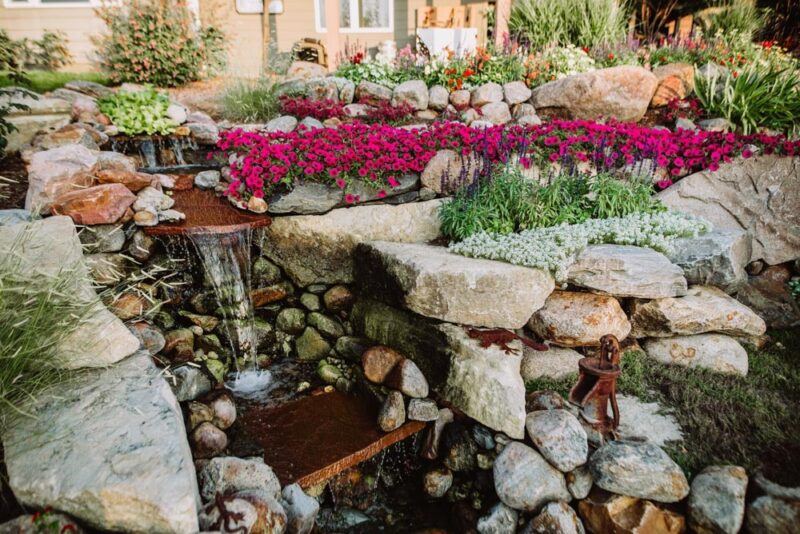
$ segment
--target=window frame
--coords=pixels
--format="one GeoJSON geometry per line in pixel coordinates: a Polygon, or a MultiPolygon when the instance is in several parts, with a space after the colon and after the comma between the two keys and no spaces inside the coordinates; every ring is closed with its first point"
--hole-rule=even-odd
{"type": "Polygon", "coordinates": [[[47,3],[40,0],[27,0],[21,1],[3,0],[3,7],[9,9],[38,9],[67,8],[94,8],[103,6],[103,0],[72,1],[47,3]]]}
{"type": "MultiPolygon", "coordinates": [[[[395,0],[385,0],[388,2],[389,18],[389,23],[388,27],[370,28],[352,27],[352,26],[345,28],[340,26],[340,33],[394,33],[394,4],[395,0]]],[[[327,28],[322,26],[321,22],[322,16],[322,12],[320,8],[320,0],[314,0],[314,7],[315,29],[317,33],[327,33],[327,28]]],[[[359,0],[348,0],[350,5],[350,15],[351,25],[353,21],[359,22],[360,18],[358,11],[359,7],[358,4],[359,0]]],[[[324,0],[322,0],[322,9],[324,9],[324,0]]]]}

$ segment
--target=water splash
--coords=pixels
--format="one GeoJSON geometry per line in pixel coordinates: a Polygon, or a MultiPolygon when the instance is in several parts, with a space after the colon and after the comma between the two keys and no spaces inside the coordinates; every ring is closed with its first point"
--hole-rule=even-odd
{"type": "Polygon", "coordinates": [[[271,371],[253,368],[242,371],[237,371],[230,379],[226,381],[226,385],[231,391],[235,397],[247,400],[258,400],[264,398],[271,390],[274,385],[273,377],[271,371]]]}

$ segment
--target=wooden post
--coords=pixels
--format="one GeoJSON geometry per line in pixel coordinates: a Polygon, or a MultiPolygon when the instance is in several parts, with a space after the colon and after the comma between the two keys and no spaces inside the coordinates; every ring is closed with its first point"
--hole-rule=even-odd
{"type": "Polygon", "coordinates": [[[336,69],[336,65],[340,51],[340,0],[325,0],[325,12],[326,34],[325,44],[326,44],[328,63],[328,69],[332,72],[336,69]]]}
{"type": "Polygon", "coordinates": [[[494,44],[497,49],[502,49],[505,38],[509,31],[509,21],[511,10],[511,6],[512,0],[497,0],[496,3],[495,19],[494,38],[494,44]]]}

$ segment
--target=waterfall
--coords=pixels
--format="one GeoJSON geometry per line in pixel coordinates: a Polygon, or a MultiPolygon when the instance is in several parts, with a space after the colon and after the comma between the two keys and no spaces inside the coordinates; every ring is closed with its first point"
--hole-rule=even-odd
{"type": "Polygon", "coordinates": [[[257,343],[255,332],[253,305],[250,296],[252,230],[247,230],[225,233],[199,233],[186,235],[195,249],[202,265],[205,277],[211,283],[224,319],[223,324],[236,361],[237,370],[232,380],[226,384],[236,394],[245,397],[256,394],[265,388],[271,380],[270,372],[259,370],[256,357],[257,343]],[[246,365],[239,367],[239,357],[244,359],[246,365]]]}
{"type": "Polygon", "coordinates": [[[139,153],[145,167],[152,169],[158,167],[155,142],[151,139],[143,139],[138,143],[139,153]]]}

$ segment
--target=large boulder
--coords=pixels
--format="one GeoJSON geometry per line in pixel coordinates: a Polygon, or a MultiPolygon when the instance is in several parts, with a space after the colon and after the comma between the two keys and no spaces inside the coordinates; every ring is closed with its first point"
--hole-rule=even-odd
{"type": "Polygon", "coordinates": [[[379,105],[383,102],[388,104],[391,100],[393,95],[393,90],[383,85],[367,81],[363,81],[356,86],[354,98],[357,103],[373,106],[379,105]]]}
{"type": "Polygon", "coordinates": [[[566,502],[550,502],[542,510],[521,532],[521,534],[535,534],[544,533],[567,534],[584,534],[585,530],[583,524],[573,509],[566,502]]]}
{"type": "Polygon", "coordinates": [[[553,501],[570,501],[571,497],[567,489],[563,474],[553,467],[536,451],[520,442],[511,442],[503,450],[494,462],[493,470],[495,490],[502,503],[514,509],[527,512],[536,512],[544,505],[553,501]]]}
{"type": "Polygon", "coordinates": [[[199,501],[194,465],[184,430],[183,417],[179,406],[160,370],[155,367],[147,353],[142,352],[111,367],[79,374],[43,392],[24,409],[35,417],[18,417],[3,436],[9,485],[21,505],[38,509],[49,507],[68,514],[101,531],[154,532],[198,532],[197,512],[199,501]]]}
{"type": "Polygon", "coordinates": [[[800,158],[773,155],[741,159],[723,165],[716,171],[703,171],[690,175],[657,196],[669,208],[701,217],[712,223],[716,230],[747,231],[752,238],[752,252],[749,261],[762,259],[771,266],[800,258],[800,158]]]}
{"type": "Polygon", "coordinates": [[[265,229],[263,251],[266,256],[284,269],[289,277],[299,286],[305,286],[315,283],[351,283],[354,279],[354,260],[353,255],[356,245],[362,242],[378,240],[401,242],[428,242],[440,236],[440,223],[438,217],[439,200],[393,206],[389,205],[359,206],[347,209],[340,209],[321,216],[310,215],[275,218],[270,226],[265,229]]]}
{"type": "Polygon", "coordinates": [[[69,217],[57,216],[32,222],[0,227],[0,256],[14,252],[17,259],[12,265],[19,274],[29,279],[61,276],[65,276],[69,285],[68,297],[87,304],[87,312],[80,324],[58,347],[59,364],[65,368],[102,367],[112,364],[134,353],[139,347],[139,340],[99,301],[91,283],[74,223],[69,217]]]}
{"type": "Polygon", "coordinates": [[[35,153],[32,157],[27,169],[29,182],[25,205],[26,209],[39,212],[49,210],[50,205],[55,198],[62,194],[90,186],[93,182],[92,174],[98,162],[98,154],[81,145],[68,145],[35,153]]]}
{"type": "Polygon", "coordinates": [[[786,500],[768,495],[763,495],[754,500],[747,508],[747,531],[754,534],[794,534],[800,521],[800,501],[794,500],[786,500]]]}
{"type": "Polygon", "coordinates": [[[482,164],[480,160],[471,153],[465,156],[455,150],[447,149],[440,149],[428,162],[421,176],[421,184],[439,194],[452,194],[464,180],[469,180],[475,175],[480,172],[482,164]]]}
{"type": "Polygon", "coordinates": [[[676,238],[668,255],[671,262],[681,267],[689,284],[708,285],[718,287],[729,293],[735,292],[748,277],[744,267],[749,263],[752,252],[751,237],[744,231],[723,231],[710,232],[696,237],[676,238]]]}
{"type": "Polygon", "coordinates": [[[687,97],[694,89],[694,66],[687,63],[673,63],[657,67],[652,71],[658,81],[658,85],[651,101],[651,107],[657,107],[667,106],[672,99],[682,99],[687,97]]]}
{"type": "Polygon", "coordinates": [[[744,468],[736,466],[711,466],[706,468],[693,479],[691,486],[691,491],[688,501],[688,513],[689,525],[693,531],[702,534],[735,534],[739,532],[743,523],[745,512],[745,500],[748,478],[744,468]]]}
{"type": "Polygon", "coordinates": [[[615,118],[621,121],[639,121],[647,110],[658,85],[658,79],[649,71],[639,66],[618,66],[565,77],[545,84],[533,90],[531,102],[537,110],[552,108],[562,110],[573,119],[595,119],[599,117],[615,118]]]}
{"type": "Polygon", "coordinates": [[[323,65],[316,63],[305,61],[294,61],[289,67],[287,74],[287,79],[291,79],[296,78],[305,79],[317,77],[322,77],[327,75],[327,70],[323,65]]]}
{"type": "Polygon", "coordinates": [[[411,80],[399,84],[394,88],[391,103],[395,107],[406,105],[416,111],[428,109],[429,97],[429,92],[427,86],[423,80],[411,80]]]}
{"type": "Polygon", "coordinates": [[[672,264],[665,255],[650,249],[625,245],[592,245],[583,250],[569,269],[568,280],[573,285],[586,288],[591,291],[621,297],[632,297],[652,299],[686,295],[687,283],[682,269],[672,264]]]}
{"type": "Polygon", "coordinates": [[[488,260],[468,258],[449,253],[446,248],[423,244],[371,242],[359,246],[357,250],[356,278],[361,288],[377,298],[385,298],[391,303],[399,304],[424,316],[449,322],[477,326],[515,329],[523,327],[534,312],[541,307],[554,288],[553,276],[544,271],[488,260]]]}
{"type": "Polygon", "coordinates": [[[580,515],[588,531],[594,533],[639,534],[684,534],[686,530],[686,522],[683,516],[669,510],[657,506],[652,502],[634,497],[610,493],[596,489],[587,498],[580,501],[578,507],[580,515]]]}
{"type": "Polygon", "coordinates": [[[521,374],[525,383],[541,378],[561,379],[578,372],[578,362],[583,356],[575,350],[552,345],[545,351],[539,351],[529,347],[524,347],[524,353],[521,368],[521,374]]]}
{"type": "Polygon", "coordinates": [[[138,198],[126,187],[119,183],[110,183],[65,193],[54,199],[50,209],[52,213],[58,215],[67,215],[77,224],[87,225],[104,224],[112,224],[121,219],[128,209],[138,198]]]}
{"type": "Polygon", "coordinates": [[[701,334],[689,336],[678,336],[667,338],[651,338],[644,341],[644,349],[648,356],[662,363],[704,368],[722,373],[746,376],[748,371],[748,356],[746,351],[734,338],[721,334],[701,334]]]}
{"type": "Polygon", "coordinates": [[[565,409],[536,410],[527,415],[526,428],[528,435],[537,449],[544,458],[561,472],[567,473],[586,463],[588,455],[588,442],[587,435],[577,418],[565,409]]]}
{"type": "Polygon", "coordinates": [[[654,444],[621,440],[610,442],[598,449],[590,458],[589,467],[596,486],[611,492],[666,503],[678,502],[687,496],[690,488],[683,471],[662,449],[654,444]]]}
{"type": "Polygon", "coordinates": [[[343,202],[344,192],[340,188],[313,182],[298,182],[290,191],[274,194],[268,201],[268,212],[274,214],[321,214],[326,213],[343,202]]]}
{"type": "Polygon", "coordinates": [[[788,283],[792,276],[791,270],[785,265],[776,265],[767,268],[757,276],[750,276],[744,283],[739,286],[735,296],[741,302],[753,310],[766,321],[767,325],[772,328],[785,328],[790,327],[800,321],[800,309],[797,305],[795,298],[791,293],[788,283]]]}
{"type": "Polygon", "coordinates": [[[601,337],[607,334],[613,334],[621,341],[627,337],[632,326],[617,300],[613,297],[595,294],[564,291],[555,291],[547,300],[541,308],[531,318],[528,325],[537,335],[558,345],[566,347],[587,346],[599,346],[601,337]]]}
{"type": "Polygon", "coordinates": [[[712,332],[724,333],[733,336],[760,336],[766,332],[766,324],[757,314],[719,289],[702,286],[694,286],[688,289],[687,296],[646,301],[638,301],[634,303],[631,318],[633,325],[632,336],[636,338],[651,337],[670,337],[674,335],[691,335],[712,332]]]}
{"type": "Polygon", "coordinates": [[[6,153],[16,152],[24,145],[32,140],[39,131],[53,131],[66,125],[70,122],[72,105],[69,101],[58,98],[50,98],[39,95],[32,96],[26,91],[25,93],[19,92],[8,95],[0,95],[0,109],[8,104],[16,104],[27,106],[28,109],[17,109],[12,106],[6,120],[17,129],[7,136],[6,153]]]}
{"type": "Polygon", "coordinates": [[[503,87],[496,83],[490,82],[477,87],[471,91],[470,105],[478,108],[490,103],[495,103],[503,101],[504,96],[503,87]]]}

